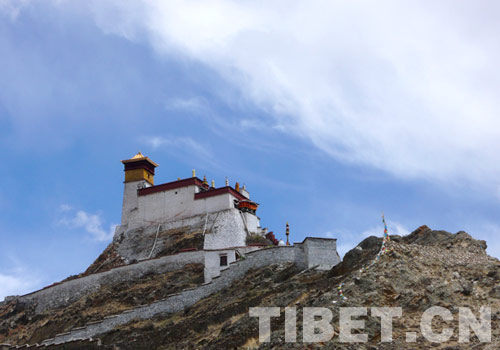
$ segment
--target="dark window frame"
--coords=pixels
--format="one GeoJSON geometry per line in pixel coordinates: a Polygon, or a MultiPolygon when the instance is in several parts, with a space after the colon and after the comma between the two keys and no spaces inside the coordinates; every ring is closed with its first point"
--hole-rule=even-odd
{"type": "Polygon", "coordinates": [[[220,265],[221,267],[225,267],[228,266],[228,258],[227,254],[221,254],[220,257],[220,265]]]}

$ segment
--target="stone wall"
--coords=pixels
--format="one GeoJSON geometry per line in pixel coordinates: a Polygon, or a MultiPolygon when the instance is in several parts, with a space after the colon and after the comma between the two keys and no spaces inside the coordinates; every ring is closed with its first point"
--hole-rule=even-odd
{"type": "Polygon", "coordinates": [[[91,338],[109,331],[116,327],[127,323],[135,319],[147,319],[160,314],[173,313],[181,311],[202,299],[222,289],[231,285],[234,280],[241,278],[251,269],[256,269],[268,265],[294,262],[300,269],[313,268],[328,269],[341,262],[336,250],[336,240],[317,238],[306,238],[303,242],[290,246],[271,247],[253,251],[248,251],[256,248],[250,247],[241,248],[240,252],[247,251],[244,258],[234,262],[236,249],[229,249],[217,251],[201,251],[187,252],[146,261],[118,268],[105,272],[69,281],[26,295],[19,297],[20,301],[37,303],[37,312],[43,311],[64,306],[80,298],[84,295],[96,291],[103,285],[125,281],[135,280],[148,273],[162,273],[179,269],[188,263],[205,263],[209,268],[210,282],[196,288],[188,289],[151,304],[138,307],[73,330],[67,333],[57,335],[54,339],[48,339],[42,343],[47,344],[58,344],[78,340],[91,338]],[[218,266],[220,252],[228,255],[229,268],[222,269],[218,266]]]}
{"type": "Polygon", "coordinates": [[[162,231],[182,227],[201,230],[200,223],[204,223],[208,215],[211,222],[210,229],[206,231],[210,235],[207,235],[204,249],[221,249],[245,245],[246,235],[251,234],[261,234],[260,219],[255,215],[248,213],[242,213],[234,207],[235,198],[230,192],[210,197],[195,199],[195,194],[199,192],[199,187],[195,185],[189,185],[169,190],[162,191],[139,196],[137,192],[138,186],[150,186],[146,181],[136,181],[125,183],[121,225],[115,231],[115,240],[126,237],[120,241],[127,247],[127,239],[131,244],[140,243],[133,249],[140,252],[128,255],[131,249],[125,249],[125,253],[119,255],[128,260],[136,260],[148,258],[149,254],[146,247],[140,251],[143,242],[150,243],[151,248],[154,242],[154,234],[160,224],[162,231]],[[147,235],[146,239],[140,236],[142,234],[147,235]]]}
{"type": "Polygon", "coordinates": [[[139,213],[138,208],[139,207],[137,189],[145,187],[150,187],[151,185],[147,181],[142,180],[138,181],[128,182],[124,183],[124,190],[122,206],[121,226],[128,226],[129,222],[133,222],[137,221],[138,213],[139,213]]]}
{"type": "Polygon", "coordinates": [[[228,209],[230,210],[221,211],[213,214],[210,218],[213,218],[213,222],[205,236],[204,249],[210,250],[211,249],[222,249],[234,247],[245,246],[247,234],[243,219],[238,209],[228,209]]]}
{"type": "Polygon", "coordinates": [[[100,287],[104,285],[126,281],[132,281],[140,278],[146,274],[153,273],[158,274],[181,269],[188,263],[199,263],[204,264],[204,251],[195,251],[193,252],[187,252],[155,259],[145,261],[113,269],[109,271],[103,272],[72,280],[19,297],[20,301],[29,303],[34,302],[37,304],[36,312],[42,312],[48,310],[65,306],[79,299],[83,296],[99,290],[100,287]]]}
{"type": "Polygon", "coordinates": [[[132,229],[149,225],[152,223],[158,223],[191,217],[193,216],[216,212],[234,208],[234,203],[235,197],[229,193],[226,193],[215,196],[199,199],[195,199],[195,194],[199,192],[198,186],[194,185],[190,185],[182,187],[140,196],[125,191],[124,196],[130,197],[124,203],[130,202],[130,207],[136,204],[136,210],[132,209],[127,212],[131,216],[122,222],[128,222],[127,229],[132,229]]]}
{"type": "Polygon", "coordinates": [[[229,268],[229,265],[236,261],[236,252],[235,248],[230,250],[223,250],[209,251],[205,251],[205,258],[204,279],[206,283],[210,282],[214,277],[219,276],[221,271],[229,268]],[[227,258],[228,265],[224,267],[220,265],[220,259],[221,255],[225,255],[227,258]]]}
{"type": "Polygon", "coordinates": [[[241,213],[247,228],[249,234],[261,234],[262,230],[261,226],[260,225],[260,219],[254,214],[247,212],[245,212],[241,213]]]}
{"type": "MultiPolygon", "coordinates": [[[[121,232],[114,238],[117,248],[117,253],[127,261],[147,259],[153,248],[159,224],[151,224],[146,227],[128,230],[121,232]]],[[[213,222],[213,218],[209,215],[208,219],[205,214],[179,220],[162,222],[160,226],[159,237],[155,248],[151,257],[155,258],[164,246],[165,240],[169,238],[165,236],[168,231],[182,231],[183,234],[189,234],[195,232],[203,233],[204,229],[205,221],[207,221],[207,227],[205,231],[209,230],[213,222]]]]}
{"type": "Polygon", "coordinates": [[[302,242],[303,249],[305,256],[304,258],[307,264],[307,267],[310,268],[314,266],[320,270],[328,270],[339,263],[341,260],[336,248],[336,239],[318,238],[312,238],[308,237],[302,242]]]}
{"type": "Polygon", "coordinates": [[[275,247],[258,250],[254,247],[247,247],[227,249],[186,252],[144,261],[62,283],[19,297],[20,301],[29,303],[33,302],[37,304],[36,312],[40,312],[65,306],[85,296],[98,290],[101,286],[126,281],[133,281],[149,273],[154,273],[158,274],[181,269],[188,263],[200,263],[205,265],[205,282],[216,281],[220,278],[226,279],[231,275],[244,273],[253,266],[264,266],[268,264],[287,262],[294,262],[302,268],[316,267],[320,269],[330,269],[341,261],[336,249],[336,240],[316,238],[306,238],[304,242],[287,247],[275,247]],[[220,265],[220,253],[227,254],[230,268],[225,270],[220,265]],[[245,256],[243,260],[235,261],[235,251],[245,256]]]}
{"type": "Polygon", "coordinates": [[[203,248],[208,250],[229,248],[245,246],[247,234],[242,215],[238,209],[230,209],[212,213],[202,214],[180,219],[170,220],[166,220],[157,224],[151,224],[145,227],[133,229],[126,229],[123,227],[119,227],[114,239],[117,249],[117,253],[127,261],[147,259],[154,245],[158,225],[160,224],[160,231],[156,246],[151,257],[156,257],[157,255],[165,245],[166,235],[168,231],[181,231],[185,234],[196,232],[201,233],[205,232],[203,248]]]}
{"type": "Polygon", "coordinates": [[[230,264],[230,268],[222,271],[220,276],[214,278],[211,283],[206,284],[196,288],[185,290],[180,293],[172,295],[160,301],[148,305],[142,306],[129,310],[117,315],[108,317],[101,321],[88,324],[87,326],[75,329],[67,333],[61,334],[52,339],[45,340],[42,344],[59,344],[76,340],[93,338],[100,334],[110,331],[116,327],[137,319],[149,319],[157,315],[179,312],[192,305],[204,298],[232,284],[234,280],[241,278],[250,270],[273,264],[295,262],[301,267],[305,267],[305,261],[296,261],[297,254],[303,256],[302,252],[303,247],[300,245],[296,246],[270,248],[252,252],[247,255],[245,259],[230,264]]]}

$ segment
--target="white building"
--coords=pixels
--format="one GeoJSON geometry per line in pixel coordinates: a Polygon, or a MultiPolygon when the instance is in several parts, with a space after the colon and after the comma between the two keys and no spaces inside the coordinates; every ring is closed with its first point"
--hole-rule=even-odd
{"type": "Polygon", "coordinates": [[[195,221],[208,218],[208,214],[219,213],[219,217],[216,223],[216,232],[206,230],[205,249],[219,249],[246,245],[246,237],[255,235],[264,236],[267,232],[261,228],[259,219],[256,215],[258,204],[250,200],[248,191],[236,184],[235,188],[230,187],[226,182],[226,186],[217,188],[208,185],[207,181],[197,178],[194,173],[192,177],[158,185],[154,185],[155,168],[159,165],[139,153],[130,159],[121,161],[125,167],[125,177],[121,224],[116,232],[122,232],[164,224],[168,224],[170,229],[183,225],[190,219],[195,221]]]}
{"type": "MultiPolygon", "coordinates": [[[[157,185],[154,184],[155,169],[158,165],[140,152],[130,159],[123,160],[125,175],[121,225],[117,227],[113,243],[117,253],[127,263],[145,260],[162,256],[197,250],[204,256],[206,281],[216,276],[230,264],[246,254],[266,246],[279,246],[279,242],[273,234],[260,226],[260,220],[256,214],[258,204],[250,200],[249,192],[236,183],[234,189],[226,182],[225,186],[217,188],[208,184],[206,180],[197,178],[193,169],[192,177],[157,185]]],[[[289,231],[287,222],[287,247],[289,231]]],[[[335,251],[334,260],[339,258],[335,251]]]]}

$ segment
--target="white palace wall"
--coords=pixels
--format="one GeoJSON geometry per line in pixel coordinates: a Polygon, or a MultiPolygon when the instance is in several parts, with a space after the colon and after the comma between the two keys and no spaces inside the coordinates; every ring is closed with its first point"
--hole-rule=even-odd
{"type": "MultiPolygon", "coordinates": [[[[128,224],[127,229],[133,229],[175,220],[194,216],[202,214],[217,212],[234,208],[234,203],[235,197],[229,193],[225,193],[210,197],[195,199],[195,194],[199,191],[198,186],[194,185],[158,192],[140,196],[137,195],[137,186],[138,182],[125,183],[124,202],[124,209],[125,217],[121,219],[123,227],[128,224]]],[[[251,220],[253,227],[258,226],[258,220],[255,216],[255,220],[251,220]]]]}

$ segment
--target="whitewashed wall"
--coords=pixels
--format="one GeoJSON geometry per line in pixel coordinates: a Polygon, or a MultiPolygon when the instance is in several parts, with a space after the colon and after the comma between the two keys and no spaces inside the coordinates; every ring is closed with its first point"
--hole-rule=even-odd
{"type": "Polygon", "coordinates": [[[134,224],[128,227],[131,228],[141,226],[155,222],[162,222],[194,216],[206,213],[210,213],[234,208],[234,201],[235,197],[228,193],[196,200],[194,198],[195,193],[197,193],[198,187],[194,185],[179,188],[171,190],[154,193],[138,197],[138,209],[137,213],[130,222],[134,224]]]}

